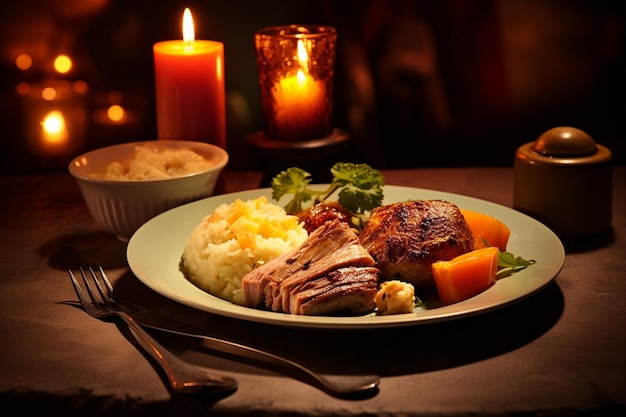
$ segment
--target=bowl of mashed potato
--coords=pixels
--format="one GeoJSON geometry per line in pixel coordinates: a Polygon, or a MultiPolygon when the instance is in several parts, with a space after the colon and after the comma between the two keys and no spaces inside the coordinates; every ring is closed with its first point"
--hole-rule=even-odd
{"type": "Polygon", "coordinates": [[[228,163],[228,153],[218,146],[202,142],[177,140],[155,140],[119,144],[101,148],[87,152],[74,158],[67,168],[78,184],[90,213],[99,225],[122,240],[127,241],[141,225],[158,214],[174,207],[213,195],[220,174],[228,163]]]}

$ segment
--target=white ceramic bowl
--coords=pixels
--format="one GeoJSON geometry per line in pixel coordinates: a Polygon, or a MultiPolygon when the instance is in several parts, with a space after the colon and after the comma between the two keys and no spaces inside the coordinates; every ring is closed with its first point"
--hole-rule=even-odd
{"type": "Polygon", "coordinates": [[[218,177],[228,162],[228,155],[226,151],[217,146],[201,142],[176,140],[155,140],[151,141],[133,142],[110,146],[87,152],[73,159],[68,168],[80,188],[90,213],[99,225],[122,240],[127,241],[141,225],[158,214],[174,207],[213,195],[218,177]],[[209,169],[184,175],[161,179],[129,180],[105,179],[101,177],[113,161],[121,162],[134,156],[135,147],[147,144],[158,147],[191,149],[213,163],[209,169]]]}

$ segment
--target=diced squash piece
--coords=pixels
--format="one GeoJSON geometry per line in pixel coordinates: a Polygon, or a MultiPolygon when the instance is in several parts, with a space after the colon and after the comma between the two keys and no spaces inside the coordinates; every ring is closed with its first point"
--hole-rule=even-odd
{"type": "Polygon", "coordinates": [[[460,209],[470,228],[473,236],[474,244],[474,249],[479,249],[488,246],[493,246],[499,248],[503,253],[506,249],[510,235],[510,230],[507,225],[498,219],[492,216],[478,212],[465,209],[460,209]]]}
{"type": "Polygon", "coordinates": [[[444,304],[452,304],[466,299],[476,295],[492,286],[496,281],[496,275],[498,267],[498,248],[494,246],[477,249],[459,256],[448,261],[438,261],[432,264],[432,269],[436,286],[440,301],[444,304]]]}
{"type": "Polygon", "coordinates": [[[250,249],[254,250],[256,247],[256,236],[258,233],[260,225],[246,217],[239,217],[231,226],[232,231],[235,235],[240,248],[243,249],[250,249]]]}
{"type": "Polygon", "coordinates": [[[227,213],[226,221],[230,224],[232,224],[240,218],[242,217],[246,218],[250,218],[251,214],[250,208],[243,200],[237,199],[230,207],[227,213]]]}

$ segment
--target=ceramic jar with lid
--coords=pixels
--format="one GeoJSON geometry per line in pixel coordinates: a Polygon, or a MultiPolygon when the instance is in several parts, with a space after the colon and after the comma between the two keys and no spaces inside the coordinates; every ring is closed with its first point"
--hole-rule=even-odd
{"type": "Polygon", "coordinates": [[[551,129],[542,134],[536,141],[527,143],[518,148],[515,156],[514,171],[514,190],[513,207],[537,219],[553,230],[560,238],[567,239],[586,237],[609,231],[612,226],[612,155],[609,149],[596,143],[588,134],[579,129],[565,126],[551,129]]]}

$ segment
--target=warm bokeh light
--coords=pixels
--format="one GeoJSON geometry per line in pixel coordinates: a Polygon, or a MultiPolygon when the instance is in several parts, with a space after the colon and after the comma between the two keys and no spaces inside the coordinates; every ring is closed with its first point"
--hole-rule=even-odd
{"type": "Polygon", "coordinates": [[[88,85],[85,81],[79,80],[77,81],[75,81],[73,85],[73,88],[76,93],[83,94],[87,92],[88,90],[88,85]]]}
{"type": "Polygon", "coordinates": [[[120,124],[125,122],[127,117],[125,109],[122,106],[118,105],[111,105],[107,110],[107,115],[110,120],[115,123],[120,124]]]}
{"type": "Polygon", "coordinates": [[[58,144],[65,143],[68,138],[68,134],[65,119],[63,115],[60,111],[56,110],[48,113],[41,123],[43,131],[42,139],[46,142],[52,144],[58,144]]]}
{"type": "Polygon", "coordinates": [[[195,39],[195,32],[193,20],[191,13],[189,8],[185,8],[183,16],[183,39],[186,44],[192,44],[195,39]]]}
{"type": "Polygon", "coordinates": [[[68,73],[71,69],[73,64],[71,59],[66,55],[58,55],[54,61],[54,67],[56,71],[62,74],[68,73]]]}
{"type": "Polygon", "coordinates": [[[32,60],[30,56],[26,54],[20,54],[16,59],[15,63],[18,69],[23,70],[27,70],[31,68],[32,64],[32,60]]]}
{"type": "Polygon", "coordinates": [[[20,82],[22,83],[18,83],[16,87],[16,90],[19,95],[24,96],[28,95],[31,89],[29,84],[25,82],[20,82]]]}
{"type": "Polygon", "coordinates": [[[51,87],[45,87],[42,91],[41,95],[43,99],[50,101],[55,99],[57,94],[55,88],[51,87]]]}

